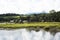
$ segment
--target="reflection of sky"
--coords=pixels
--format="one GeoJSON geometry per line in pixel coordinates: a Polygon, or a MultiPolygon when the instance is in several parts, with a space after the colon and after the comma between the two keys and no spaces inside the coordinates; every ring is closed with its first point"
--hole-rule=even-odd
{"type": "Polygon", "coordinates": [[[44,11],[48,12],[50,10],[55,9],[56,11],[60,10],[60,0],[0,0],[0,13],[7,13],[5,12],[9,13],[7,12],[14,13],[21,13],[21,14],[34,12],[40,12],[44,11]]]}
{"type": "Polygon", "coordinates": [[[47,32],[43,30],[38,31],[40,32],[32,31],[30,32],[25,29],[20,29],[16,30],[9,30],[11,31],[5,30],[0,30],[0,40],[60,40],[60,31],[58,34],[57,32],[55,36],[51,35],[51,33],[49,32],[47,32]]]}

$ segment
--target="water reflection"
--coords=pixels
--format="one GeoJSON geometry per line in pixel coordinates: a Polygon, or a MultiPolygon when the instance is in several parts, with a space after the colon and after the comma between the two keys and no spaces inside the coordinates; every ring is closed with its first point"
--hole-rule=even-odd
{"type": "Polygon", "coordinates": [[[0,30],[0,40],[60,40],[60,32],[59,32],[54,35],[53,35],[49,32],[43,31],[45,30],[40,30],[39,32],[33,31],[34,30],[30,31],[30,32],[25,29],[19,29],[15,30],[0,30]]]}

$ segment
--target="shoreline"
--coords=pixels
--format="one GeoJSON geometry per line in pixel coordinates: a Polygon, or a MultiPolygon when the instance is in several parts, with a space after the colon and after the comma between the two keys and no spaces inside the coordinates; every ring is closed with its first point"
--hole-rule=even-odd
{"type": "Polygon", "coordinates": [[[10,30],[21,29],[25,28],[31,31],[32,30],[36,31],[37,32],[41,29],[46,30],[44,31],[56,32],[60,32],[60,27],[55,26],[51,26],[47,27],[41,26],[37,27],[39,26],[35,27],[37,26],[32,27],[34,26],[31,26],[27,27],[0,27],[0,30],[10,30]]]}
{"type": "Polygon", "coordinates": [[[0,30],[10,30],[21,29],[25,28],[30,31],[33,30],[37,32],[41,29],[43,29],[43,30],[56,33],[56,32],[60,32],[60,22],[34,22],[30,23],[24,23],[22,24],[18,23],[14,24],[16,23],[11,24],[13,23],[8,23],[0,24],[0,30]]]}

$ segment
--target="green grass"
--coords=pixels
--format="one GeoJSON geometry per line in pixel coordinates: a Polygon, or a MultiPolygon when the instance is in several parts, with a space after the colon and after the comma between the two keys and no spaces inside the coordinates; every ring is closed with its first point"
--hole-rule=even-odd
{"type": "Polygon", "coordinates": [[[55,26],[60,27],[60,22],[35,22],[31,23],[25,23],[21,24],[19,23],[14,24],[16,23],[10,23],[0,24],[0,27],[13,27],[11,28],[18,27],[41,27],[39,26],[46,27],[55,26]]]}
{"type": "Polygon", "coordinates": [[[29,30],[29,31],[33,30],[38,31],[41,29],[43,29],[47,31],[50,31],[52,34],[52,32],[57,33],[55,32],[60,32],[60,22],[32,22],[30,23],[22,23],[24,24],[16,23],[3,23],[5,24],[1,23],[0,24],[0,28],[11,30],[12,29],[16,29],[25,28],[29,30]]]}

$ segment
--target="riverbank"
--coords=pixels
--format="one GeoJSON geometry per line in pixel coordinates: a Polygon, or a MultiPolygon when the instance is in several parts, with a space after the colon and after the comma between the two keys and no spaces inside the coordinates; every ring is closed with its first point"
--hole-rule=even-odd
{"type": "Polygon", "coordinates": [[[44,27],[42,26],[46,27],[51,26],[56,26],[60,27],[60,22],[33,22],[29,23],[0,23],[0,27],[4,27],[2,28],[7,27],[12,27],[13,28],[18,27],[23,28],[21,27],[25,28],[23,27],[29,27],[34,26],[32,27],[37,26],[35,27],[39,26],[37,27],[41,26],[44,27]]]}
{"type": "Polygon", "coordinates": [[[16,23],[0,23],[0,29],[5,29],[10,30],[23,28],[27,28],[29,30],[33,30],[40,31],[38,30],[43,29],[47,31],[56,32],[60,32],[60,22],[34,22],[32,23],[22,23],[24,24],[16,23]]]}

